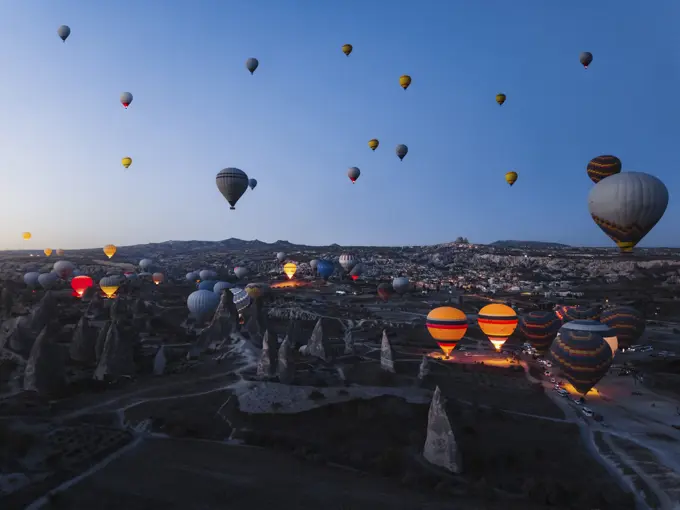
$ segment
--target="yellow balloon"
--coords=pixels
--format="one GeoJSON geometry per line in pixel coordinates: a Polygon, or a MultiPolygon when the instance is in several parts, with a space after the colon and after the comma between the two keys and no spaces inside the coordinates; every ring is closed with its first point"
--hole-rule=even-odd
{"type": "Polygon", "coordinates": [[[100,285],[101,290],[105,293],[108,298],[111,298],[116,292],[119,288],[119,285],[111,286],[102,286],[100,285]]]}
{"type": "Polygon", "coordinates": [[[297,268],[296,264],[291,262],[290,262],[286,264],[285,263],[283,270],[286,275],[287,275],[289,279],[292,279],[296,272],[297,268]]]}
{"type": "Polygon", "coordinates": [[[368,144],[371,149],[375,151],[376,149],[379,145],[379,141],[376,139],[371,139],[368,143],[368,144]]]}
{"type": "Polygon", "coordinates": [[[133,160],[129,157],[126,157],[122,158],[122,165],[127,169],[131,165],[132,161],[133,160]]]}
{"type": "Polygon", "coordinates": [[[494,303],[484,306],[478,313],[478,325],[484,334],[486,334],[493,345],[499,351],[509,336],[513,334],[518,324],[518,318],[514,310],[510,307],[506,305],[498,303],[494,303]]]}
{"type": "Polygon", "coordinates": [[[107,244],[103,249],[104,252],[109,259],[113,257],[117,250],[116,246],[111,244],[107,244]]]}
{"type": "Polygon", "coordinates": [[[65,252],[64,251],[63,249],[57,249],[56,251],[56,255],[59,256],[63,256],[65,252]]]}
{"type": "Polygon", "coordinates": [[[44,254],[48,257],[52,254],[53,250],[50,248],[45,248],[44,250],[44,254]]]}
{"type": "Polygon", "coordinates": [[[399,80],[400,85],[405,91],[410,85],[412,80],[410,76],[406,75],[402,75],[399,80]]]}
{"type": "Polygon", "coordinates": [[[23,232],[22,234],[22,238],[25,240],[27,240],[31,239],[32,235],[30,232],[23,232]]]}
{"type": "Polygon", "coordinates": [[[502,93],[500,93],[496,95],[496,102],[500,105],[501,105],[505,102],[506,98],[506,95],[502,93]]]}
{"type": "Polygon", "coordinates": [[[345,55],[348,56],[349,56],[353,49],[353,46],[350,44],[346,44],[342,46],[342,50],[345,55]]]}
{"type": "Polygon", "coordinates": [[[517,172],[512,171],[505,173],[505,179],[507,183],[511,186],[517,181],[518,177],[518,176],[517,172]]]}

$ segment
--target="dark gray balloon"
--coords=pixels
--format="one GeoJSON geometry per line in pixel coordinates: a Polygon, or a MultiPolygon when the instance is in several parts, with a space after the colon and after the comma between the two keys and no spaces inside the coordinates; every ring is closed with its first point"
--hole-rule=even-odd
{"type": "Polygon", "coordinates": [[[235,205],[247,189],[249,184],[249,180],[247,174],[241,170],[236,168],[225,168],[218,173],[216,177],[216,184],[218,189],[231,206],[230,209],[235,209],[235,205]]]}
{"type": "Polygon", "coordinates": [[[71,32],[71,30],[69,26],[65,25],[61,25],[57,30],[57,33],[64,43],[69,36],[71,32]]]}
{"type": "Polygon", "coordinates": [[[589,66],[593,59],[593,57],[592,53],[588,52],[582,52],[579,57],[580,63],[586,68],[589,66]]]}
{"type": "Polygon", "coordinates": [[[250,178],[249,181],[249,185],[251,190],[252,190],[257,186],[258,182],[256,179],[252,178],[250,178]]]}
{"type": "Polygon", "coordinates": [[[358,179],[361,173],[359,168],[355,167],[350,167],[347,173],[347,174],[351,181],[354,182],[358,179]]]}
{"type": "Polygon", "coordinates": [[[408,151],[408,147],[407,146],[403,144],[399,144],[396,148],[396,153],[400,160],[404,160],[402,159],[407,155],[408,151]]]}
{"type": "Polygon", "coordinates": [[[255,58],[252,58],[252,57],[247,59],[246,64],[246,68],[250,71],[251,75],[253,74],[259,65],[259,61],[255,58]]]}

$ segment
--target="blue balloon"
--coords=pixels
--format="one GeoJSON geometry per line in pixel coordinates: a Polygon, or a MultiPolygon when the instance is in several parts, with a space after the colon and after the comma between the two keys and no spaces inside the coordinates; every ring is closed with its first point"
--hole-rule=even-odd
{"type": "Polygon", "coordinates": [[[317,266],[317,271],[319,275],[326,281],[333,273],[335,269],[334,265],[332,262],[325,260],[319,260],[317,266]]]}
{"type": "Polygon", "coordinates": [[[198,290],[204,290],[213,291],[215,284],[219,282],[212,280],[202,280],[197,286],[198,290]]]}

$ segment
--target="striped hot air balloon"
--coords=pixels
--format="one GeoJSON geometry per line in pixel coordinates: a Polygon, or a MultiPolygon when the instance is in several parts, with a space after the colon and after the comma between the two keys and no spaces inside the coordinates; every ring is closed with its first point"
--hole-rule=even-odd
{"type": "Polygon", "coordinates": [[[468,322],[465,314],[461,310],[451,307],[439,307],[431,311],[428,315],[426,321],[427,329],[447,358],[449,358],[451,352],[455,347],[458,341],[464,337],[468,327],[468,322]]]}
{"type": "Polygon", "coordinates": [[[484,307],[479,311],[478,318],[478,324],[483,333],[487,335],[489,339],[498,352],[507,339],[515,330],[518,323],[518,319],[514,310],[510,307],[504,304],[494,303],[484,307]]]}
{"type": "Polygon", "coordinates": [[[233,295],[233,301],[239,313],[240,313],[251,304],[251,298],[249,294],[243,289],[238,287],[234,287],[229,289],[233,295]]]}
{"type": "Polygon", "coordinates": [[[603,155],[594,158],[587,164],[587,173],[589,178],[595,183],[597,183],[601,180],[612,175],[620,173],[623,165],[618,157],[609,155],[603,155]]]}
{"type": "Polygon", "coordinates": [[[562,325],[562,321],[554,311],[532,311],[521,317],[519,324],[520,331],[531,345],[540,353],[543,354],[548,351],[562,325]]]}
{"type": "Polygon", "coordinates": [[[613,360],[612,350],[602,336],[594,331],[570,329],[565,325],[561,329],[551,347],[550,352],[553,358],[562,371],[565,377],[580,394],[584,395],[593,388],[607,372],[613,360]]]}
{"type": "Polygon", "coordinates": [[[588,306],[581,305],[577,306],[573,306],[565,307],[563,314],[563,322],[566,323],[575,320],[599,320],[600,316],[600,312],[599,308],[588,306]]]}
{"type": "Polygon", "coordinates": [[[570,330],[589,331],[601,335],[612,351],[613,355],[618,351],[618,340],[615,331],[607,325],[595,320],[575,320],[568,323],[563,326],[564,330],[570,330]]]}
{"type": "Polygon", "coordinates": [[[614,330],[618,340],[619,347],[627,348],[634,344],[643,334],[646,326],[645,316],[642,313],[634,308],[625,306],[618,306],[613,308],[606,310],[601,314],[600,321],[614,330]]]}

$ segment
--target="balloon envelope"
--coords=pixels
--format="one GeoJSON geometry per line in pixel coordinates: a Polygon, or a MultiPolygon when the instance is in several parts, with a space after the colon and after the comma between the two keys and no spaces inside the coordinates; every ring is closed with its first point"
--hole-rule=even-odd
{"type": "Polygon", "coordinates": [[[562,317],[563,324],[575,320],[592,320],[597,321],[600,316],[600,311],[597,307],[581,305],[573,306],[564,307],[562,317]]]}
{"type": "Polygon", "coordinates": [[[152,278],[153,282],[157,285],[164,282],[165,278],[165,274],[158,272],[154,273],[153,272],[152,278]]]}
{"type": "Polygon", "coordinates": [[[411,77],[408,75],[402,75],[399,80],[400,86],[405,90],[409,87],[412,81],[411,77]]]}
{"type": "Polygon", "coordinates": [[[620,173],[623,165],[618,157],[609,155],[604,155],[593,158],[587,165],[587,174],[594,183],[597,183],[601,180],[612,175],[620,173]]]}
{"type": "Polygon", "coordinates": [[[123,166],[127,169],[132,163],[132,159],[129,157],[123,157],[121,161],[123,166]]]}
{"type": "Polygon", "coordinates": [[[408,148],[407,146],[403,144],[398,144],[395,151],[400,160],[403,160],[405,156],[406,156],[408,152],[408,148]]]}
{"type": "Polygon", "coordinates": [[[252,178],[250,178],[249,181],[249,186],[252,191],[256,186],[257,186],[258,182],[256,179],[252,178]]]}
{"type": "Polygon", "coordinates": [[[82,297],[84,293],[88,288],[93,287],[94,283],[92,277],[82,275],[74,277],[71,281],[71,286],[73,290],[74,290],[78,297],[82,297]]]}
{"type": "Polygon", "coordinates": [[[152,267],[153,263],[152,259],[144,258],[139,263],[140,268],[145,271],[147,271],[152,267]]]}
{"type": "Polygon", "coordinates": [[[289,262],[284,265],[283,271],[289,279],[292,279],[295,274],[297,270],[297,266],[295,263],[289,262]]]}
{"type": "Polygon", "coordinates": [[[383,282],[378,285],[377,290],[378,295],[383,301],[387,301],[392,293],[393,291],[392,285],[389,283],[383,282]]]}
{"type": "Polygon", "coordinates": [[[24,278],[24,282],[27,286],[32,287],[39,283],[38,282],[38,281],[41,274],[37,272],[29,272],[24,275],[23,280],[24,278]]]}
{"type": "Polygon", "coordinates": [[[216,184],[218,189],[230,205],[230,209],[235,209],[235,205],[248,188],[249,182],[247,174],[238,168],[226,168],[217,173],[216,179],[216,184]]]}
{"type": "Polygon", "coordinates": [[[286,258],[286,254],[283,252],[279,252],[276,254],[276,258],[279,262],[283,262],[286,258]]]}
{"type": "Polygon", "coordinates": [[[344,44],[342,47],[342,52],[347,56],[349,56],[351,53],[353,49],[353,46],[350,44],[344,44]]]}
{"type": "Polygon", "coordinates": [[[57,274],[59,278],[61,278],[65,280],[69,278],[72,274],[74,269],[74,265],[70,262],[65,260],[55,262],[53,266],[53,271],[57,274]]]}
{"type": "Polygon", "coordinates": [[[518,177],[518,176],[517,172],[512,171],[505,173],[505,179],[507,183],[511,186],[517,181],[518,177]]]}
{"type": "Polygon", "coordinates": [[[236,307],[239,312],[241,312],[251,304],[251,298],[249,294],[242,288],[236,287],[231,287],[230,291],[233,295],[233,300],[236,307]]]}
{"type": "Polygon", "coordinates": [[[500,105],[502,105],[506,100],[506,95],[502,93],[500,93],[496,95],[496,102],[500,105]]]}
{"type": "Polygon", "coordinates": [[[48,257],[52,254],[53,250],[51,248],[47,248],[43,250],[45,255],[48,257]]]}
{"type": "Polygon", "coordinates": [[[217,274],[214,270],[204,269],[199,272],[199,278],[202,280],[213,280],[217,279],[218,275],[217,274]]]}
{"type": "Polygon", "coordinates": [[[44,273],[40,274],[38,278],[38,283],[44,288],[42,289],[48,290],[54,286],[60,277],[54,272],[50,272],[48,273],[44,273]]]}
{"type": "Polygon", "coordinates": [[[527,340],[539,353],[544,354],[548,351],[562,325],[562,321],[554,311],[532,311],[522,316],[519,322],[519,330],[527,340]]]}
{"type": "Polygon", "coordinates": [[[130,105],[133,100],[133,95],[129,92],[123,92],[120,96],[120,101],[122,105],[126,108],[130,105]]]}
{"type": "Polygon", "coordinates": [[[113,257],[117,250],[116,246],[111,244],[107,244],[109,245],[104,246],[103,250],[105,254],[109,259],[113,257]]]}
{"type": "Polygon", "coordinates": [[[214,313],[220,301],[220,297],[212,291],[200,289],[190,294],[187,299],[187,306],[190,312],[195,316],[198,321],[202,321],[210,315],[214,313]]]}
{"type": "Polygon", "coordinates": [[[350,180],[354,183],[359,177],[361,173],[360,169],[357,167],[352,167],[348,170],[347,174],[350,180]]]}
{"type": "Polygon", "coordinates": [[[624,172],[604,178],[591,189],[588,200],[588,204],[591,216],[595,222],[619,247],[622,252],[630,252],[658,222],[664,214],[668,205],[669,195],[666,186],[656,177],[640,172],[624,172]]]}
{"type": "Polygon", "coordinates": [[[215,286],[218,282],[214,280],[202,280],[197,286],[198,290],[206,290],[213,291],[213,290],[215,286]]]}
{"type": "Polygon", "coordinates": [[[606,310],[601,314],[600,321],[615,331],[619,347],[627,348],[634,344],[641,337],[645,330],[646,326],[646,321],[643,313],[634,308],[626,306],[618,306],[613,308],[606,310]]]}
{"type": "Polygon", "coordinates": [[[560,331],[588,331],[596,333],[602,336],[609,346],[614,355],[618,349],[618,340],[615,331],[607,325],[597,320],[575,320],[565,324],[564,324],[560,331]]]}
{"type": "Polygon", "coordinates": [[[456,345],[458,341],[462,339],[466,332],[468,327],[468,323],[466,315],[461,310],[451,307],[440,307],[432,310],[428,315],[426,319],[426,326],[430,334],[435,340],[443,352],[448,357],[456,345]]]}
{"type": "Polygon", "coordinates": [[[69,26],[65,25],[60,25],[62,26],[58,27],[57,32],[58,36],[65,42],[66,40],[69,36],[71,32],[71,30],[69,26]]]}
{"type": "Polygon", "coordinates": [[[120,280],[114,276],[108,276],[101,279],[99,283],[100,288],[109,299],[116,293],[120,286],[120,280]]]}
{"type": "Polygon", "coordinates": [[[510,335],[512,335],[516,328],[518,323],[518,319],[514,310],[510,307],[506,305],[498,303],[494,303],[485,306],[478,312],[478,324],[483,333],[487,336],[496,349],[500,350],[502,346],[510,335]]]}
{"type": "Polygon", "coordinates": [[[234,273],[239,279],[243,279],[247,276],[249,272],[247,268],[242,266],[238,266],[234,268],[234,273]]]}
{"type": "Polygon", "coordinates": [[[345,253],[340,255],[339,262],[341,266],[346,272],[350,272],[358,262],[358,260],[356,256],[350,253],[345,253]]]}
{"type": "Polygon", "coordinates": [[[251,74],[252,75],[258,67],[259,63],[258,59],[254,58],[251,57],[246,60],[246,67],[251,74]]]}
{"type": "Polygon", "coordinates": [[[409,290],[410,286],[410,282],[408,278],[404,277],[398,277],[393,279],[392,286],[395,292],[399,294],[403,294],[409,290]]]}
{"type": "Polygon", "coordinates": [[[333,263],[327,260],[319,260],[317,264],[317,273],[322,279],[327,280],[331,277],[334,272],[335,268],[333,263]]]}
{"type": "Polygon", "coordinates": [[[593,59],[593,57],[592,53],[588,52],[582,52],[579,56],[579,60],[582,65],[587,69],[588,65],[589,66],[593,59]]]}
{"type": "Polygon", "coordinates": [[[379,144],[379,140],[377,139],[372,139],[368,141],[369,148],[370,148],[374,151],[378,148],[379,144]]]}
{"type": "Polygon", "coordinates": [[[228,282],[221,281],[219,281],[214,284],[212,291],[219,296],[221,296],[222,292],[233,287],[233,284],[232,284],[228,282]]]}

